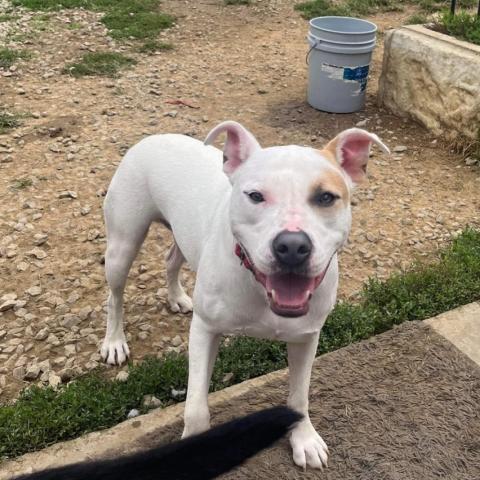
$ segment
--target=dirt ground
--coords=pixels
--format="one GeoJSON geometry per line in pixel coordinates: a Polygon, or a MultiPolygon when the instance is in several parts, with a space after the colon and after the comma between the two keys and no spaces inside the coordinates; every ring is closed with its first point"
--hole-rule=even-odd
{"type": "MultiPolygon", "coordinates": [[[[12,399],[27,382],[23,379],[30,372],[34,382],[62,382],[100,364],[98,349],[104,333],[106,289],[102,261],[105,246],[102,203],[107,186],[125,150],[146,135],[162,132],[179,132],[202,138],[219,122],[231,118],[245,124],[264,145],[292,143],[319,146],[343,129],[359,124],[380,136],[390,147],[405,146],[406,150],[388,157],[374,153],[369,166],[369,183],[359,188],[354,201],[351,241],[341,256],[340,297],[354,297],[365,280],[374,275],[383,278],[419,257],[428,257],[467,224],[479,225],[480,172],[415,123],[393,116],[376,105],[377,83],[381,68],[383,31],[400,24],[411,12],[383,14],[371,18],[379,27],[379,47],[375,50],[365,111],[348,115],[328,114],[311,109],[305,101],[307,69],[305,62],[307,22],[300,17],[289,0],[256,1],[250,6],[225,7],[221,0],[196,2],[164,0],[161,9],[176,16],[178,25],[160,35],[162,40],[174,43],[174,50],[149,56],[134,53],[134,44],[116,42],[108,37],[98,14],[74,9],[45,14],[17,10],[18,19],[0,24],[0,42],[14,31],[22,36],[10,45],[32,50],[34,57],[0,73],[0,105],[29,114],[21,127],[0,136],[0,305],[14,298],[14,307],[0,313],[0,402],[12,399]],[[138,65],[115,79],[95,77],[75,79],[61,73],[63,66],[86,52],[106,49],[121,51],[137,59],[138,65]],[[168,103],[178,99],[189,101],[195,108],[168,103]]],[[[155,225],[131,271],[126,293],[126,326],[134,360],[171,349],[185,350],[190,316],[167,311],[163,259],[170,243],[169,233],[155,225]]],[[[186,269],[184,277],[190,292],[193,286],[194,276],[186,269]]],[[[0,15],[7,2],[1,1],[0,15]]]]}
{"type": "MultiPolygon", "coordinates": [[[[310,469],[304,472],[293,465],[289,443],[287,439],[250,460],[243,466],[221,477],[226,480],[274,479],[377,480],[432,480],[440,478],[450,480],[472,480],[480,477],[480,368],[442,337],[420,322],[407,322],[401,326],[369,340],[355,344],[317,359],[312,374],[310,401],[310,413],[313,423],[329,447],[330,454],[328,468],[321,472],[310,469]]],[[[248,413],[286,402],[287,379],[273,381],[260,390],[255,389],[215,408],[212,417],[215,424],[231,419],[233,412],[248,413]]],[[[164,428],[148,436],[143,443],[146,449],[154,443],[171,442],[180,435],[182,426],[180,422],[168,430],[164,428]]]]}

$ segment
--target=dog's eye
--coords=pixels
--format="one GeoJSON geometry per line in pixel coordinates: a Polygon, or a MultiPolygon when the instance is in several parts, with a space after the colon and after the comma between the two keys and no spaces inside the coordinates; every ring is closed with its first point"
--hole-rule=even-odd
{"type": "Polygon", "coordinates": [[[260,192],[256,191],[253,191],[249,192],[245,192],[250,199],[253,203],[260,203],[265,201],[265,200],[263,196],[260,192]]]}
{"type": "Polygon", "coordinates": [[[314,200],[315,204],[324,207],[332,205],[338,197],[338,196],[333,194],[329,192],[324,192],[317,194],[314,198],[314,200]]]}

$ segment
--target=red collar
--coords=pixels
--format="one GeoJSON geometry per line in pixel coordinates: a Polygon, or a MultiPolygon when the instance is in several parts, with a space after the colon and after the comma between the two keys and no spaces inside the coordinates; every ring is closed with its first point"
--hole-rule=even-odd
{"type": "Polygon", "coordinates": [[[239,257],[240,259],[241,265],[242,265],[247,269],[255,273],[254,270],[253,266],[247,255],[243,249],[240,244],[236,243],[235,248],[235,255],[239,257]]]}

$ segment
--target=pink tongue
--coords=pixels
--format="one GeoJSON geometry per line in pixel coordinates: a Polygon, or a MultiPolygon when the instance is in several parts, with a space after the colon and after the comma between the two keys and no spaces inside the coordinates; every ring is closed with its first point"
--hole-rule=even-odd
{"type": "Polygon", "coordinates": [[[315,285],[315,278],[311,278],[300,275],[292,274],[275,274],[267,277],[266,282],[266,288],[269,293],[273,290],[275,290],[275,303],[281,306],[293,307],[304,305],[308,300],[307,291],[313,292],[315,285]]]}

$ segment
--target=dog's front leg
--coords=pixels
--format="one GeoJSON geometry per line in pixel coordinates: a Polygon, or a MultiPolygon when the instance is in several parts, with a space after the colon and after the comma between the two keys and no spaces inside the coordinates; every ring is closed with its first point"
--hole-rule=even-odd
{"type": "Polygon", "coordinates": [[[307,343],[288,343],[289,380],[290,386],[288,405],[295,410],[303,414],[304,418],[293,430],[290,437],[290,441],[293,451],[293,458],[295,463],[299,466],[305,469],[307,465],[314,468],[322,468],[327,465],[328,453],[328,449],[325,443],[315,430],[310,420],[309,416],[308,407],[309,403],[308,399],[312,365],[314,360],[318,341],[318,334],[313,334],[307,343]]]}
{"type": "Polygon", "coordinates": [[[194,313],[191,324],[189,340],[189,367],[188,386],[184,418],[185,425],[182,438],[202,432],[210,428],[210,417],[208,405],[208,397],[209,385],[221,336],[208,331],[202,320],[198,315],[194,313]]]}

